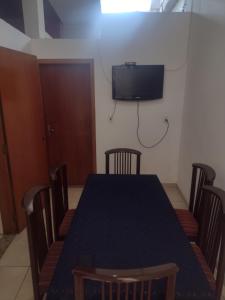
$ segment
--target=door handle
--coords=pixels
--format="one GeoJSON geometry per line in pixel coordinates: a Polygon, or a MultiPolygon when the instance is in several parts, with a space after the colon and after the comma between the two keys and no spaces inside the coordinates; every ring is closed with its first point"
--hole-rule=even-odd
{"type": "Polygon", "coordinates": [[[47,128],[48,132],[49,137],[50,136],[54,134],[55,132],[55,130],[53,126],[49,124],[48,124],[47,128]]]}

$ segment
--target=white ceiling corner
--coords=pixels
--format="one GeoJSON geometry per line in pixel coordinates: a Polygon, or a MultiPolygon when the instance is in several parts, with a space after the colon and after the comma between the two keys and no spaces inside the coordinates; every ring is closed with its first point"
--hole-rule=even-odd
{"type": "Polygon", "coordinates": [[[91,20],[96,17],[96,15],[100,13],[100,0],[49,0],[54,8],[59,17],[63,23],[71,24],[76,23],[87,22],[91,20]]]}

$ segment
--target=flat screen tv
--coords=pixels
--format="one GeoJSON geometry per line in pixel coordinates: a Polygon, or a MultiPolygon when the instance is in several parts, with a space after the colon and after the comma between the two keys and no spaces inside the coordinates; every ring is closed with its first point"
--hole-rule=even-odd
{"type": "Polygon", "coordinates": [[[131,100],[135,101],[142,100],[150,100],[159,99],[163,97],[164,71],[164,65],[137,65],[128,65],[112,66],[112,95],[113,99],[120,100],[131,100]]]}

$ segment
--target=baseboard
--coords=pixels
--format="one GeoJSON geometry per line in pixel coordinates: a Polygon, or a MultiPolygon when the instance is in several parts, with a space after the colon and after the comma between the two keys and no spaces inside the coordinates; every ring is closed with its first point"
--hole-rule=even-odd
{"type": "Polygon", "coordinates": [[[187,200],[184,196],[184,195],[177,184],[178,183],[163,183],[162,182],[163,186],[167,187],[176,188],[181,197],[188,206],[188,201],[187,200]]]}
{"type": "Polygon", "coordinates": [[[164,186],[169,187],[177,188],[177,184],[175,183],[162,183],[164,186]]]}

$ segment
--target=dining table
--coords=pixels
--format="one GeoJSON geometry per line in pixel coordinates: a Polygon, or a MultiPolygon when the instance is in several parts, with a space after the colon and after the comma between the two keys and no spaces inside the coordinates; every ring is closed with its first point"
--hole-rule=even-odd
{"type": "MultiPolygon", "coordinates": [[[[117,175],[93,174],[88,177],[81,196],[69,231],[64,243],[63,249],[55,270],[54,276],[47,292],[47,300],[74,300],[74,283],[72,270],[76,267],[119,269],[126,269],[143,268],[168,263],[176,263],[179,269],[176,282],[176,300],[215,300],[216,296],[212,290],[193,251],[190,243],[177,219],[174,209],[171,204],[157,175],[117,175]]],[[[88,300],[95,299],[95,288],[90,286],[87,295],[88,300]]]]}

